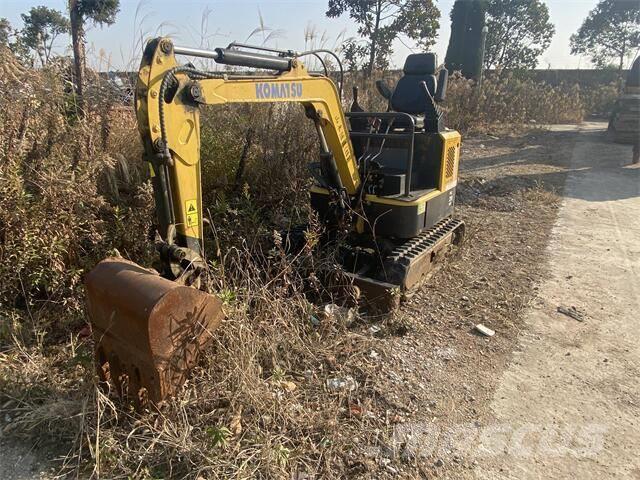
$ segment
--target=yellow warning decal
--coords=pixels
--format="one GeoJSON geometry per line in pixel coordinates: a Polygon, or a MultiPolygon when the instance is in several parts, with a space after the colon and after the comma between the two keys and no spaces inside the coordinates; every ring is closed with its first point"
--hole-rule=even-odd
{"type": "Polygon", "coordinates": [[[425,202],[418,204],[418,215],[424,214],[426,210],[426,202],[425,202]]]}
{"type": "Polygon", "coordinates": [[[187,227],[195,227],[199,225],[198,205],[197,200],[187,200],[185,203],[186,221],[187,227]]]}

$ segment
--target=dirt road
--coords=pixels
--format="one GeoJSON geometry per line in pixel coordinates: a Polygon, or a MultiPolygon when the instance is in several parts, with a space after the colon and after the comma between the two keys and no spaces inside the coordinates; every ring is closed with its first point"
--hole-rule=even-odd
{"type": "Polygon", "coordinates": [[[490,405],[491,419],[480,433],[474,477],[484,479],[530,479],[553,478],[640,479],[640,306],[640,170],[630,166],[631,148],[605,142],[602,124],[587,124],[580,127],[580,138],[573,151],[562,204],[549,246],[549,277],[540,285],[539,294],[524,318],[525,329],[521,334],[510,364],[502,375],[490,405]],[[579,320],[558,312],[558,306],[577,309],[579,320]]]}
{"type": "Polygon", "coordinates": [[[605,136],[606,123],[588,123],[506,138],[478,137],[467,139],[457,213],[466,221],[470,235],[458,256],[424,288],[404,310],[413,313],[410,334],[393,341],[394,361],[410,363],[413,382],[386,386],[383,391],[413,397],[414,413],[393,427],[391,465],[405,478],[504,479],[640,478],[640,462],[634,454],[640,450],[639,399],[640,339],[637,322],[640,317],[640,169],[631,167],[631,147],[611,144],[605,136]],[[497,330],[493,338],[484,338],[472,329],[479,322],[497,330]],[[417,354],[406,361],[410,345],[417,354]],[[577,319],[557,311],[560,306],[577,319]],[[419,389],[426,379],[429,388],[419,389]]]}

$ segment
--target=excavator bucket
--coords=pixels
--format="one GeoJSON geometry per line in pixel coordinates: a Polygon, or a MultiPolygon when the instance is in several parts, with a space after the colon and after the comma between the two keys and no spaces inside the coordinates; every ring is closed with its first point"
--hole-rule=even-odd
{"type": "Polygon", "coordinates": [[[223,316],[220,299],[191,287],[184,286],[161,277],[132,262],[119,258],[108,258],[99,263],[87,276],[85,282],[88,295],[88,304],[95,346],[96,365],[100,379],[111,383],[122,398],[132,400],[137,406],[144,406],[148,402],[157,403],[174,394],[185,381],[201,350],[212,337],[212,333],[219,325],[223,316]]]}

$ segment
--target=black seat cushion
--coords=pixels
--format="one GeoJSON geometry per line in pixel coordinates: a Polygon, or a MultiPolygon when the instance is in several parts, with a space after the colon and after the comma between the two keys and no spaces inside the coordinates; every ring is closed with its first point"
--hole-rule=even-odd
{"type": "Polygon", "coordinates": [[[424,113],[427,107],[427,98],[421,86],[421,82],[425,82],[432,96],[435,95],[437,88],[437,80],[435,74],[437,61],[434,53],[423,53],[409,55],[406,60],[403,70],[404,75],[398,82],[391,98],[391,105],[394,111],[412,114],[419,114],[424,113]]]}

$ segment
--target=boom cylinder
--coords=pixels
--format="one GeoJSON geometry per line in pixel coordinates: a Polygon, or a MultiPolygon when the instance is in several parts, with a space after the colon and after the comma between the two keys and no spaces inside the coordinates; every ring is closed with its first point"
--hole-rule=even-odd
{"type": "Polygon", "coordinates": [[[291,65],[290,58],[245,51],[234,48],[216,48],[214,51],[188,47],[175,46],[174,49],[175,54],[207,58],[213,59],[217,63],[226,65],[275,70],[282,71],[291,71],[291,65]]]}
{"type": "Polygon", "coordinates": [[[174,48],[174,53],[178,55],[184,55],[200,57],[207,58],[211,58],[217,60],[219,54],[215,51],[206,50],[197,48],[176,46],[174,48]]]}
{"type": "Polygon", "coordinates": [[[291,59],[287,58],[257,53],[225,48],[216,48],[218,58],[214,60],[218,63],[227,65],[266,69],[282,71],[287,71],[291,70],[291,59]]]}

